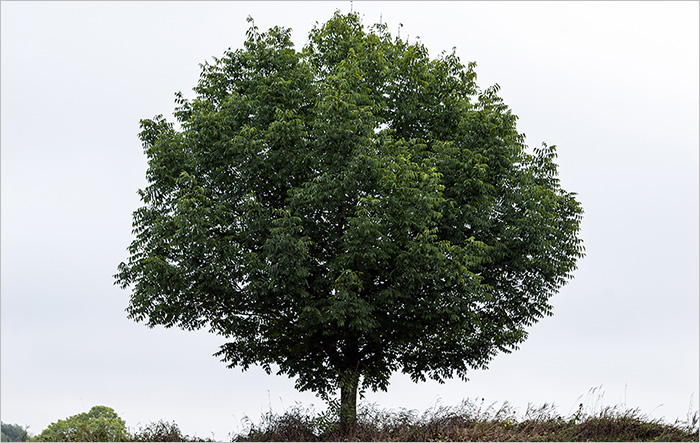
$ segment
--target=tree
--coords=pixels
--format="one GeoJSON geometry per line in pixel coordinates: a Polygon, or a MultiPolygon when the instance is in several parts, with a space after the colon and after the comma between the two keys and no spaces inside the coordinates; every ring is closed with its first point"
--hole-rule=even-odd
{"type": "Polygon", "coordinates": [[[346,432],[354,423],[358,389],[387,390],[390,375],[397,370],[409,374],[414,381],[466,376],[472,368],[484,368],[497,352],[511,352],[527,337],[526,328],[552,311],[548,301],[569,278],[584,250],[578,235],[582,210],[574,195],[560,188],[555,147],[545,145],[531,152],[516,129],[516,117],[497,95],[498,85],[482,90],[476,86],[475,64],[462,65],[454,51],[431,60],[424,45],[391,38],[384,24],[365,29],[357,14],[336,15],[312,30],[303,51],[294,50],[289,29],[276,27],[263,34],[252,24],[243,47],[203,65],[194,100],[177,93],[175,115],[180,128],[160,117],[141,121],[140,137],[149,162],[147,187],[139,192],[144,206],[134,212],[134,235],[128,260],[120,265],[115,282],[131,292],[128,317],[152,327],[206,328],[228,340],[216,354],[231,367],[258,365],[296,378],[297,389],[313,391],[327,399],[340,389],[341,428],[346,432]]]}
{"type": "Polygon", "coordinates": [[[116,413],[113,409],[105,406],[95,406],[87,413],[81,413],[56,422],[51,424],[40,434],[33,439],[33,441],[63,441],[67,442],[74,441],[81,442],[106,441],[115,442],[128,441],[129,437],[125,423],[116,413]]]}
{"type": "Polygon", "coordinates": [[[29,434],[26,427],[21,427],[20,425],[14,424],[0,423],[1,432],[0,441],[17,442],[23,442],[28,440],[29,434]]]}

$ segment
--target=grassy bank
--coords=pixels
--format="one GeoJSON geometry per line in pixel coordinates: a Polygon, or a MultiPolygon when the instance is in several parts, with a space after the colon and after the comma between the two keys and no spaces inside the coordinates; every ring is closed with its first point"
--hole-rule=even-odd
{"type": "MultiPolygon", "coordinates": [[[[672,424],[649,418],[638,411],[616,407],[598,408],[590,412],[582,406],[572,415],[563,418],[554,407],[546,404],[538,408],[528,407],[523,415],[506,403],[500,406],[483,404],[483,399],[481,403],[465,401],[457,407],[435,407],[422,414],[409,410],[387,411],[370,404],[361,404],[358,410],[356,427],[350,435],[340,434],[337,418],[338,405],[334,403],[325,411],[317,413],[311,408],[295,407],[280,415],[272,412],[265,414],[255,423],[246,417],[244,430],[238,434],[229,435],[227,441],[253,442],[264,441],[520,441],[699,441],[698,412],[689,412],[687,419],[672,424]]],[[[175,422],[158,421],[135,430],[125,428],[116,441],[166,442],[183,441],[212,441],[183,434],[175,422]]],[[[4,432],[2,441],[109,441],[107,429],[99,427],[88,428],[88,424],[79,424],[61,434],[42,434],[33,438],[26,433],[26,428],[3,424],[3,431],[20,431],[17,439],[10,439],[4,432]]]]}
{"type": "Polygon", "coordinates": [[[621,410],[617,408],[605,408],[594,414],[588,414],[580,410],[568,418],[560,416],[554,407],[547,405],[537,408],[529,407],[521,417],[507,403],[497,408],[493,405],[486,407],[465,401],[457,408],[439,407],[420,414],[414,411],[382,411],[371,405],[363,405],[358,411],[358,424],[353,434],[348,436],[340,435],[336,423],[329,412],[317,414],[310,410],[299,407],[291,409],[282,415],[266,414],[258,425],[249,422],[248,429],[234,437],[235,441],[479,441],[699,441],[698,412],[689,415],[687,421],[671,424],[647,418],[637,410],[621,410]]]}

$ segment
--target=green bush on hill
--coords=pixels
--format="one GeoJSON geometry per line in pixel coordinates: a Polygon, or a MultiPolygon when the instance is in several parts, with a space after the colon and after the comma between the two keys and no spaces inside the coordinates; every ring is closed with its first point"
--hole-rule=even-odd
{"type": "Polygon", "coordinates": [[[98,441],[107,441],[118,442],[129,441],[130,437],[127,431],[125,422],[116,413],[113,409],[105,406],[95,406],[87,413],[81,413],[53,423],[40,434],[33,439],[33,441],[62,441],[66,442],[77,441],[89,442],[98,441]]]}
{"type": "MultiPolygon", "coordinates": [[[[178,426],[175,422],[160,421],[147,424],[132,433],[128,431],[124,420],[119,417],[113,409],[105,406],[96,406],[86,413],[81,413],[53,423],[30,441],[63,442],[124,442],[128,441],[139,442],[185,442],[208,441],[182,434],[178,426]]],[[[3,424],[3,430],[2,441],[28,441],[28,436],[25,430],[16,425],[8,425],[8,437],[6,438],[6,425],[3,424]],[[18,431],[24,431],[23,435],[18,431]]]]}
{"type": "Polygon", "coordinates": [[[1,433],[0,440],[4,442],[23,442],[28,440],[29,436],[27,429],[20,426],[16,424],[11,424],[1,423],[1,433]]]}

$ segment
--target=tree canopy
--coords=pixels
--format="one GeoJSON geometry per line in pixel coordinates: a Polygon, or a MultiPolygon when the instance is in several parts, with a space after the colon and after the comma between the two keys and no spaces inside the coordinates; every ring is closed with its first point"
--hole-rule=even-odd
{"type": "Polygon", "coordinates": [[[116,442],[127,441],[129,437],[124,420],[121,419],[113,409],[105,406],[93,406],[88,413],[81,413],[56,422],[51,424],[31,441],[107,441],[116,442]]]}
{"type": "Polygon", "coordinates": [[[0,437],[0,441],[15,442],[22,442],[27,441],[30,436],[27,430],[29,427],[23,427],[19,425],[15,424],[0,423],[1,432],[0,437]]]}
{"type": "Polygon", "coordinates": [[[578,234],[583,211],[575,195],[560,188],[554,145],[530,149],[516,127],[517,118],[498,95],[498,84],[483,90],[476,85],[475,63],[462,65],[454,50],[431,59],[425,46],[391,37],[384,24],[365,28],[357,14],[338,14],[312,30],[305,48],[295,51],[290,30],[278,26],[262,33],[252,24],[242,47],[204,64],[193,100],[176,93],[175,124],[159,116],[141,122],[140,138],[148,158],[147,187],[139,192],[144,205],[134,212],[134,236],[128,260],[119,266],[116,283],[131,291],[128,317],[155,327],[206,328],[227,340],[216,354],[231,367],[260,366],[295,378],[299,390],[312,390],[327,399],[340,389],[342,405],[353,411],[358,388],[387,390],[390,374],[401,370],[415,381],[466,376],[471,369],[484,368],[498,352],[512,352],[527,336],[526,328],[551,312],[550,298],[570,279],[584,248],[578,234]]]}

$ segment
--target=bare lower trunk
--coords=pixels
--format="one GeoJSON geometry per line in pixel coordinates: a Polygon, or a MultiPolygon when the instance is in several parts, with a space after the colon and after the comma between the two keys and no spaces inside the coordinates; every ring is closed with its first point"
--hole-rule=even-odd
{"type": "Polygon", "coordinates": [[[349,373],[341,377],[340,383],[341,393],[340,418],[340,431],[343,436],[347,435],[353,432],[357,423],[356,411],[357,413],[357,393],[359,378],[359,373],[349,373]]]}

